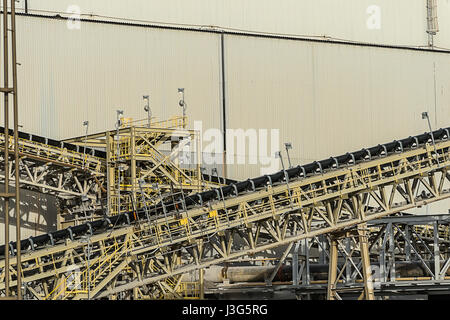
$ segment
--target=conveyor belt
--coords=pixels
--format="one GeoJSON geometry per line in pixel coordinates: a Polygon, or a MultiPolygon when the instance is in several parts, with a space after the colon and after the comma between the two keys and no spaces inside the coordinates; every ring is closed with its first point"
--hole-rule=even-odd
{"type": "MultiPolygon", "coordinates": [[[[61,141],[19,131],[19,150],[20,154],[35,167],[43,165],[42,171],[49,171],[48,176],[61,174],[61,168],[66,169],[81,182],[85,179],[93,180],[91,178],[95,176],[103,175],[106,170],[106,152],[97,149],[89,148],[61,141]],[[88,166],[82,167],[83,159],[86,159],[88,166]],[[85,168],[94,175],[85,175],[85,168]],[[47,165],[52,162],[52,169],[47,165]],[[80,169],[77,171],[72,171],[73,168],[80,169]]],[[[59,188],[52,185],[46,185],[46,183],[42,183],[38,185],[33,181],[26,180],[29,176],[25,172],[25,169],[21,165],[21,171],[24,171],[23,175],[24,179],[21,178],[21,184],[25,185],[30,189],[39,192],[50,189],[55,195],[78,197],[82,197],[82,192],[74,182],[72,187],[59,188]]],[[[228,184],[235,183],[235,180],[225,179],[219,176],[214,176],[207,174],[203,174],[204,181],[220,184],[228,184]]],[[[92,200],[96,199],[95,191],[91,190],[91,194],[86,195],[92,200]]],[[[0,141],[4,134],[4,127],[0,127],[0,141]]],[[[13,139],[13,130],[9,129],[10,139],[13,139]]],[[[57,232],[56,237],[60,240],[60,235],[65,232],[57,232]]],[[[100,223],[96,222],[92,224],[96,227],[100,223]]],[[[40,237],[37,237],[37,243],[40,243],[40,237]]],[[[78,226],[75,230],[79,230],[78,226]]],[[[3,143],[0,147],[3,148],[3,143]]]]}
{"type": "MultiPolygon", "coordinates": [[[[86,148],[82,146],[79,146],[72,144],[40,136],[19,131],[19,139],[29,140],[29,141],[43,144],[64,149],[64,148],[71,151],[77,152],[81,154],[86,154],[100,158],[106,159],[106,152],[90,148],[86,148]]],[[[11,137],[13,135],[14,131],[11,128],[9,131],[11,137]]],[[[0,127],[0,133],[4,133],[4,127],[0,127]]]]}
{"type": "MultiPolygon", "coordinates": [[[[106,161],[106,152],[101,150],[85,147],[78,145],[73,144],[62,141],[40,136],[19,131],[19,139],[22,139],[37,143],[68,150],[76,152],[81,154],[85,154],[100,158],[106,161]]],[[[236,180],[228,179],[218,176],[207,174],[202,174],[204,180],[206,181],[228,185],[237,182],[236,180]]],[[[0,126],[0,134],[4,133],[4,127],[0,126]]],[[[11,138],[14,132],[11,128],[9,131],[11,138]]]]}
{"type": "MultiPolygon", "coordinates": [[[[52,195],[58,198],[67,210],[74,210],[80,207],[83,198],[84,206],[93,207],[98,206],[98,194],[106,174],[106,162],[102,151],[80,147],[41,137],[20,132],[18,140],[19,166],[19,188],[52,195]]],[[[0,128],[0,149],[4,150],[6,148],[12,149],[14,138],[10,129],[9,141],[5,141],[4,128],[0,128]]],[[[4,181],[5,177],[4,161],[2,153],[0,163],[0,182],[4,181]]],[[[15,171],[15,164],[12,160],[9,175],[15,171]]],[[[10,179],[14,186],[14,179],[10,179]]]]}
{"type": "MultiPolygon", "coordinates": [[[[88,224],[25,240],[20,268],[32,294],[38,299],[75,299],[100,298],[142,287],[150,290],[155,285],[170,285],[180,275],[242,257],[285,246],[291,247],[297,241],[331,233],[341,232],[359,224],[450,198],[450,142],[447,128],[432,133],[437,145],[431,143],[431,133],[405,139],[284,171],[194,195],[183,197],[157,204],[147,210],[131,212],[88,224]],[[72,287],[71,280],[74,276],[80,279],[80,286],[72,287]]],[[[10,259],[10,286],[15,286],[14,271],[18,269],[16,256],[10,259]]],[[[0,291],[5,288],[5,283],[0,282],[0,291]]],[[[0,260],[0,269],[6,264],[0,260]]],[[[6,275],[2,269],[0,279],[6,275]]]]}
{"type": "MultiPolygon", "coordinates": [[[[265,187],[269,184],[274,185],[282,183],[286,183],[286,179],[291,182],[299,179],[303,179],[312,175],[320,175],[326,171],[335,170],[345,166],[351,166],[361,162],[367,161],[417,148],[432,141],[430,132],[383,144],[323,160],[314,162],[283,171],[232,184],[216,189],[188,196],[185,197],[186,211],[196,205],[215,200],[223,200],[231,197],[235,197],[243,192],[254,191],[265,187]]],[[[136,212],[129,212],[100,220],[47,234],[20,241],[23,250],[29,249],[38,250],[49,245],[54,245],[68,239],[76,239],[83,235],[100,233],[112,227],[117,228],[130,225],[137,219],[145,219],[147,213],[143,210],[136,212]]],[[[175,203],[168,201],[150,208],[152,216],[160,216],[165,212],[171,215],[176,214],[175,203]]],[[[449,140],[450,127],[432,132],[436,142],[449,140]]],[[[4,255],[5,245],[0,247],[0,255],[4,255]]],[[[11,243],[9,247],[14,250],[17,244],[11,243]]]]}

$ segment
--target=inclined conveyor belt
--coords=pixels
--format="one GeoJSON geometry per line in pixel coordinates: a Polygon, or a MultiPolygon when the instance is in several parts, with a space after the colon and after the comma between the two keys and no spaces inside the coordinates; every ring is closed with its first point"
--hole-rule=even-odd
{"type": "MultiPolygon", "coordinates": [[[[99,150],[72,144],[61,141],[43,137],[40,136],[22,132],[19,131],[19,139],[28,140],[28,141],[55,147],[72,151],[77,152],[81,154],[88,154],[92,156],[106,160],[106,152],[99,150]]],[[[204,181],[215,183],[228,184],[236,183],[237,181],[230,179],[226,179],[222,177],[203,173],[202,176],[204,181]]],[[[0,127],[0,134],[4,134],[4,127],[0,127]]],[[[9,134],[13,139],[13,130],[9,129],[9,134]]]]}
{"type": "MultiPolygon", "coordinates": [[[[82,146],[79,146],[60,141],[31,134],[22,132],[18,132],[19,139],[27,140],[31,142],[34,142],[63,149],[65,149],[83,154],[83,153],[91,155],[100,158],[106,159],[106,152],[90,148],[86,148],[82,146]]],[[[9,134],[12,139],[14,134],[13,130],[9,129],[9,134]]],[[[0,127],[0,134],[3,134],[5,130],[4,127],[0,127]]]]}
{"type": "MultiPolygon", "coordinates": [[[[286,170],[236,183],[229,184],[223,187],[191,195],[185,195],[186,211],[195,205],[210,201],[220,201],[225,198],[232,197],[244,192],[253,192],[270,184],[286,183],[286,176],[288,181],[305,178],[312,175],[321,174],[326,170],[336,170],[343,166],[352,166],[360,162],[366,161],[416,148],[427,143],[432,143],[431,133],[425,133],[420,135],[414,136],[369,148],[311,163],[286,170]]],[[[144,209],[140,209],[135,216],[134,212],[128,212],[118,215],[104,218],[99,220],[27,239],[21,241],[21,248],[35,250],[60,243],[67,239],[76,239],[83,235],[103,232],[112,227],[119,227],[132,224],[137,219],[146,219],[146,213],[144,209]]],[[[148,208],[152,216],[159,216],[165,212],[169,215],[176,213],[175,202],[167,201],[148,208]]],[[[435,141],[444,141],[449,139],[450,127],[437,130],[432,133],[435,141]]],[[[9,246],[12,253],[17,246],[12,241],[9,246]]],[[[0,247],[0,255],[4,255],[5,245],[0,247]]]]}

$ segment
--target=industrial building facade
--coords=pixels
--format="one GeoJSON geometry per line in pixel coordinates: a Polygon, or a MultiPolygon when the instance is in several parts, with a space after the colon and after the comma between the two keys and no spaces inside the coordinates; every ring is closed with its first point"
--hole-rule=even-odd
{"type": "MultiPolygon", "coordinates": [[[[124,108],[126,117],[137,119],[146,117],[143,107],[142,94],[150,94],[153,114],[161,119],[182,114],[178,104],[177,87],[185,87],[191,128],[195,121],[202,121],[204,131],[209,128],[228,129],[247,129],[250,123],[254,129],[280,128],[280,142],[293,142],[292,161],[298,163],[324,158],[343,151],[358,148],[415,132],[422,132],[427,128],[420,117],[421,111],[428,111],[435,128],[443,127],[449,115],[449,55],[443,50],[418,49],[312,40],[202,31],[181,30],[140,25],[134,25],[82,20],[80,30],[67,28],[67,20],[32,16],[18,16],[18,29],[23,31],[18,40],[19,76],[30,80],[22,83],[21,96],[23,114],[30,115],[21,120],[24,131],[60,139],[83,135],[83,121],[89,120],[91,133],[114,127],[116,107],[124,108]]],[[[230,177],[241,179],[259,174],[258,166],[247,165],[229,168],[230,177]]]]}
{"type": "MultiPolygon", "coordinates": [[[[265,156],[275,158],[273,150],[284,151],[284,143],[291,142],[290,161],[296,166],[428,131],[428,126],[421,115],[427,111],[434,131],[447,126],[450,115],[450,4],[449,0],[421,1],[402,0],[352,1],[250,1],[243,3],[236,1],[177,0],[171,1],[129,1],[122,5],[106,0],[99,1],[21,0],[18,5],[17,28],[17,50],[21,131],[58,140],[84,136],[83,122],[89,121],[89,134],[113,130],[116,122],[116,110],[124,110],[124,118],[145,119],[143,95],[150,95],[151,114],[161,120],[182,114],[176,89],[184,87],[189,130],[200,122],[203,132],[214,129],[226,140],[227,130],[278,131],[277,141],[268,141],[262,149],[265,156]]],[[[56,214],[49,216],[43,212],[56,212],[52,197],[24,191],[24,238],[56,229],[56,214]]],[[[215,167],[222,176],[241,181],[261,175],[261,163],[252,162],[248,153],[251,141],[246,139],[246,148],[242,154],[221,142],[222,150],[215,150],[217,159],[226,159],[226,153],[233,154],[233,160],[205,165],[208,171],[215,167]]],[[[448,200],[407,209],[414,213],[447,213],[450,206],[448,200]]],[[[203,136],[203,148],[211,137],[203,136]]],[[[276,171],[281,170],[281,163],[277,163],[276,171]]]]}
{"type": "MultiPolygon", "coordinates": [[[[279,129],[279,149],[286,142],[292,142],[291,161],[297,165],[328,157],[349,150],[354,150],[413,133],[420,133],[428,129],[420,116],[422,111],[428,111],[434,128],[443,127],[450,116],[450,54],[439,48],[450,46],[445,40],[450,32],[445,15],[450,13],[446,1],[438,3],[440,30],[434,42],[437,48],[427,48],[426,7],[420,1],[390,4],[381,3],[383,28],[371,30],[365,25],[370,17],[361,1],[336,8],[334,0],[308,6],[301,2],[288,4],[299,7],[300,19],[286,18],[284,28],[264,22],[264,29],[254,20],[239,23],[233,13],[224,24],[233,29],[254,30],[258,33],[180,26],[160,26],[137,21],[120,21],[104,17],[143,20],[138,12],[150,12],[151,20],[173,21],[164,14],[175,14],[169,10],[164,11],[161,3],[141,1],[142,10],[130,5],[134,12],[127,12],[107,1],[79,3],[81,11],[79,29],[69,27],[73,21],[54,16],[74,17],[68,12],[70,1],[29,1],[27,14],[18,16],[18,52],[21,111],[21,130],[56,139],[62,139],[83,135],[83,121],[89,120],[91,133],[114,128],[116,109],[123,108],[126,117],[137,119],[146,118],[141,95],[150,94],[153,114],[162,120],[182,113],[178,105],[177,87],[185,87],[190,127],[197,121],[202,121],[202,130],[215,129],[279,129]],[[327,24],[328,18],[317,19],[317,29],[304,33],[330,35],[350,41],[325,40],[273,35],[269,33],[291,34],[314,24],[305,22],[319,7],[324,14],[346,13],[349,8],[360,8],[359,21],[342,20],[349,24],[345,30],[330,29],[338,23],[327,24]],[[401,9],[407,8],[408,17],[402,17],[401,9]],[[403,23],[402,27],[393,27],[392,22],[403,23]],[[91,17],[82,15],[88,13],[100,15],[91,17]],[[401,34],[388,32],[392,28],[401,34]]],[[[250,165],[248,156],[235,150],[235,163],[226,167],[229,178],[244,179],[260,175],[260,163],[250,165]],[[236,164],[244,158],[244,164],[236,164]]],[[[183,23],[203,24],[195,12],[182,11],[183,23]]],[[[262,10],[283,8],[268,2],[257,6],[262,10]]],[[[250,8],[242,8],[247,16],[258,15],[250,8]]],[[[225,7],[208,9],[227,12],[225,7]]],[[[271,145],[269,141],[266,154],[270,156],[271,145]]],[[[444,205],[433,210],[446,211],[444,205]]],[[[223,164],[217,164],[219,171],[223,172],[223,164]]],[[[226,16],[218,15],[218,23],[226,16]]]]}

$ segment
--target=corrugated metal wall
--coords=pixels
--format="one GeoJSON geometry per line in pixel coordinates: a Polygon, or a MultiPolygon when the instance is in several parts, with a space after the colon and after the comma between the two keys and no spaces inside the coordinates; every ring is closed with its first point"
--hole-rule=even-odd
{"type": "MultiPolygon", "coordinates": [[[[226,37],[228,128],[280,128],[280,142],[292,142],[294,149],[290,152],[294,163],[305,163],[359,149],[426,131],[428,124],[421,119],[421,111],[428,111],[435,128],[450,125],[450,55],[369,47],[361,47],[242,37],[226,37]]],[[[259,166],[238,166],[229,172],[239,177],[259,175],[259,166]]]]}
{"type": "MultiPolygon", "coordinates": [[[[297,164],[310,161],[426,131],[426,123],[419,117],[422,111],[429,110],[434,127],[447,126],[450,114],[450,54],[372,47],[225,35],[225,61],[227,129],[280,129],[280,142],[293,142],[292,158],[297,164]]],[[[20,99],[23,130],[55,138],[65,138],[83,135],[83,120],[90,120],[90,133],[114,128],[117,108],[124,109],[126,118],[145,118],[142,95],[150,93],[153,114],[162,119],[182,113],[178,103],[177,89],[185,86],[190,122],[201,120],[204,128],[222,128],[222,96],[220,34],[216,34],[92,23],[84,23],[80,30],[69,30],[64,20],[20,16],[18,20],[18,48],[20,99]]],[[[233,178],[244,178],[260,174],[257,166],[238,166],[228,171],[233,178]]]]}
{"type": "Polygon", "coordinates": [[[153,114],[162,119],[175,115],[181,115],[182,111],[178,104],[177,88],[185,87],[189,115],[194,119],[203,119],[205,127],[220,127],[220,90],[218,85],[220,77],[219,39],[212,34],[169,31],[165,30],[97,24],[92,23],[83,25],[80,30],[68,30],[64,21],[24,17],[18,17],[18,49],[20,98],[22,118],[20,122],[27,131],[56,138],[67,138],[84,134],[83,121],[90,120],[90,133],[114,128],[117,109],[123,109],[126,117],[137,119],[146,117],[142,95],[150,94],[153,114]]]}
{"type": "MultiPolygon", "coordinates": [[[[291,141],[294,147],[291,153],[294,164],[320,159],[426,131],[426,123],[419,117],[422,111],[429,110],[434,127],[448,126],[450,118],[450,54],[362,46],[225,35],[225,60],[227,128],[280,129],[280,143],[291,141]]],[[[219,34],[84,22],[79,30],[68,30],[65,20],[20,16],[18,20],[18,49],[21,122],[24,131],[56,138],[66,138],[83,134],[82,121],[90,120],[90,133],[113,128],[117,109],[124,109],[126,117],[144,118],[142,95],[150,93],[153,113],[163,119],[182,112],[178,102],[177,88],[186,87],[189,121],[202,120],[204,128],[222,128],[221,51],[219,34]]],[[[257,165],[229,165],[229,177],[243,179],[261,174],[257,165]]],[[[448,204],[439,206],[439,211],[447,210],[448,204]]]]}
{"type": "Polygon", "coordinates": [[[441,47],[450,48],[450,0],[437,0],[438,12],[438,22],[440,30],[435,37],[435,45],[441,47]]]}
{"type": "MultiPolygon", "coordinates": [[[[28,0],[29,10],[45,14],[53,14],[42,11],[54,11],[65,12],[69,6],[75,5],[79,6],[83,14],[96,15],[166,23],[214,26],[254,31],[314,36],[326,36],[350,40],[377,43],[419,46],[427,45],[426,22],[426,0],[347,0],[343,1],[329,0],[285,0],[281,1],[265,0],[164,0],[131,0],[127,1],[111,0],[28,0]],[[367,29],[367,22],[374,13],[367,8],[376,5],[380,10],[380,29],[367,29]]],[[[436,46],[450,48],[450,27],[449,22],[450,2],[446,0],[438,0],[438,14],[441,30],[436,40],[436,46]]],[[[21,0],[20,7],[25,3],[21,0]]]]}

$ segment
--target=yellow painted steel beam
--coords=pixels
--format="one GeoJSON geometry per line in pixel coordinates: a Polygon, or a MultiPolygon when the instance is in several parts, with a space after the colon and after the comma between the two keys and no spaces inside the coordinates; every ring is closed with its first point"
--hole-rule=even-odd
{"type": "MultiPolygon", "coordinates": [[[[166,218],[158,218],[150,224],[144,223],[92,236],[90,241],[95,248],[101,242],[124,249],[114,253],[115,258],[99,254],[92,259],[91,266],[106,270],[101,274],[120,274],[121,265],[133,265],[138,259],[150,266],[141,271],[140,280],[130,279],[125,283],[93,282],[89,288],[97,293],[97,298],[164,280],[177,275],[273,248],[290,244],[295,241],[345,229],[378,218],[450,197],[449,179],[450,157],[449,151],[450,141],[436,143],[440,165],[435,164],[435,156],[428,145],[420,148],[396,154],[302,179],[291,181],[287,184],[280,184],[190,209],[179,216],[170,215],[166,218]],[[241,238],[249,244],[244,248],[234,249],[232,242],[241,230],[248,233],[241,238]],[[209,256],[203,255],[207,249],[215,253],[209,256]],[[415,187],[410,193],[405,182],[415,187]],[[173,255],[183,255],[183,260],[175,259],[173,255]],[[107,261],[117,261],[117,266],[107,261]]],[[[86,270],[86,257],[82,251],[86,244],[76,241],[70,243],[23,254],[22,258],[24,281],[29,278],[36,282],[36,287],[42,287],[44,283],[54,286],[56,275],[60,273],[65,254],[68,250],[75,250],[80,255],[79,268],[86,270]],[[47,265],[41,266],[42,260],[47,265]]],[[[12,267],[14,271],[15,261],[12,257],[12,267]]],[[[15,283],[12,278],[11,285],[15,283]]]]}
{"type": "MultiPolygon", "coordinates": [[[[24,157],[45,163],[51,163],[58,166],[63,167],[75,168],[85,170],[93,174],[102,174],[105,170],[105,163],[104,159],[87,154],[85,154],[63,148],[52,146],[37,142],[19,138],[18,141],[19,156],[24,157]]],[[[0,133],[0,150],[5,150],[5,137],[3,133],[0,133]]],[[[10,137],[8,144],[10,150],[14,143],[13,137],[10,137]]]]}

